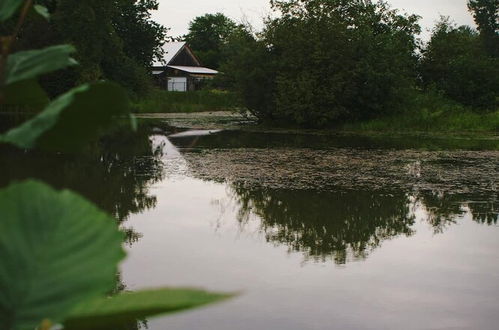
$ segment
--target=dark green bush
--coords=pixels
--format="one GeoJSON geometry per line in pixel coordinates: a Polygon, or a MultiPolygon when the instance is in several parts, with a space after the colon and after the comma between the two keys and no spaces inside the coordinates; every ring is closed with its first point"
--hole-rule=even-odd
{"type": "Polygon", "coordinates": [[[237,96],[233,93],[224,91],[212,90],[204,90],[188,92],[169,92],[164,90],[154,89],[147,96],[140,99],[133,105],[134,111],[141,113],[161,113],[184,112],[198,112],[209,111],[232,110],[238,107],[239,103],[237,96]]]}
{"type": "Polygon", "coordinates": [[[371,1],[315,0],[295,1],[273,1],[274,9],[281,14],[278,18],[268,20],[264,32],[256,38],[241,37],[231,44],[235,49],[224,70],[234,78],[235,85],[252,111],[262,119],[272,119],[304,126],[326,126],[346,121],[370,118],[391,113],[398,110],[406,92],[411,88],[415,77],[416,58],[414,50],[416,46],[415,35],[420,29],[417,23],[418,17],[399,15],[384,3],[376,3],[371,1]]]}
{"type": "Polygon", "coordinates": [[[137,1],[123,0],[106,1],[98,0],[40,0],[39,3],[46,5],[51,15],[51,20],[47,21],[41,18],[35,18],[26,23],[16,45],[17,50],[41,48],[54,44],[63,43],[72,44],[78,51],[76,58],[80,65],[74,68],[53,73],[43,78],[43,85],[51,96],[58,95],[82,83],[93,82],[100,80],[113,80],[127,89],[131,96],[145,94],[152,86],[149,67],[154,58],[161,55],[161,46],[164,41],[166,29],[152,20],[150,10],[157,8],[158,0],[137,1]]]}
{"type": "Polygon", "coordinates": [[[462,104],[481,110],[496,110],[499,105],[499,59],[488,55],[478,32],[466,26],[457,27],[444,18],[435,28],[430,41],[423,51],[420,71],[423,85],[426,89],[433,88],[440,90],[448,97],[462,104]]]}

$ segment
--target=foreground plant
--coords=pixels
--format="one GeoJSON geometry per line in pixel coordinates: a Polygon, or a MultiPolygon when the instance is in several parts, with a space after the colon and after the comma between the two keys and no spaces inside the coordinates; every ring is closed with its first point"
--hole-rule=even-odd
{"type": "MultiPolygon", "coordinates": [[[[108,296],[116,286],[116,275],[119,263],[124,257],[123,238],[116,221],[87,200],[68,190],[57,191],[42,182],[30,181],[15,183],[0,191],[0,329],[49,329],[56,325],[69,329],[108,329],[153,315],[176,312],[228,298],[227,294],[208,293],[202,290],[168,288],[149,291],[124,293],[108,296]]],[[[5,23],[18,13],[19,18],[13,34],[1,38],[0,79],[0,105],[42,110],[30,120],[0,136],[0,143],[8,143],[24,149],[39,148],[59,151],[81,147],[96,137],[119,116],[130,115],[126,93],[116,84],[101,82],[79,86],[50,102],[47,96],[36,80],[40,75],[77,64],[70,56],[74,49],[69,44],[11,54],[12,46],[28,13],[34,12],[48,18],[48,10],[30,0],[0,0],[0,23],[5,23]]]]}

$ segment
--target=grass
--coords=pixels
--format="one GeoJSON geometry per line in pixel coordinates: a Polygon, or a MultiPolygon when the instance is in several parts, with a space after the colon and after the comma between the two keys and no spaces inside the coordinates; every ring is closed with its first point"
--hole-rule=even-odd
{"type": "Polygon", "coordinates": [[[207,90],[188,92],[172,92],[156,89],[146,97],[134,103],[133,108],[134,112],[141,113],[186,113],[199,112],[216,111],[231,110],[238,107],[237,97],[232,93],[223,91],[211,90],[207,90]]]}
{"type": "Polygon", "coordinates": [[[486,114],[479,114],[469,111],[465,111],[456,113],[438,112],[430,112],[424,111],[408,113],[400,115],[376,119],[345,125],[343,130],[364,131],[382,131],[405,132],[409,131],[428,132],[499,132],[499,111],[486,114]]]}
{"type": "Polygon", "coordinates": [[[458,103],[453,102],[437,94],[421,94],[414,97],[413,104],[410,108],[399,114],[370,120],[347,124],[343,126],[343,130],[350,131],[379,132],[418,132],[441,133],[499,133],[499,110],[493,111],[474,111],[458,103]]]}
{"type": "MultiPolygon", "coordinates": [[[[340,130],[345,132],[402,133],[463,134],[478,134],[483,133],[487,135],[499,133],[499,110],[486,112],[482,111],[475,111],[458,103],[454,102],[435,92],[428,92],[424,93],[420,91],[413,94],[410,98],[409,106],[398,114],[365,121],[347,123],[341,126],[340,130]]],[[[145,98],[133,104],[134,111],[138,113],[178,113],[211,112],[238,109],[239,105],[237,98],[234,93],[212,90],[207,90],[191,92],[170,92],[156,89],[145,98]]]]}

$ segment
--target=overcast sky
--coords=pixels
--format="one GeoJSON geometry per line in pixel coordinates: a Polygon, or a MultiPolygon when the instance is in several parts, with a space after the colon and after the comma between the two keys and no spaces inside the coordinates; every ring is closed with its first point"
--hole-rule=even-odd
{"type": "MultiPolygon", "coordinates": [[[[175,1],[169,0],[159,0],[160,6],[159,10],[153,13],[153,16],[156,21],[166,26],[171,28],[170,36],[179,36],[187,33],[189,21],[198,16],[208,13],[212,13],[221,12],[239,22],[244,19],[248,21],[259,30],[262,26],[262,18],[270,12],[269,0],[179,0],[175,1]]],[[[460,25],[464,24],[473,25],[473,20],[467,9],[467,0],[387,0],[393,7],[409,13],[414,13],[422,16],[421,24],[424,30],[430,29],[438,19],[440,15],[450,16],[454,20],[460,25]]],[[[429,34],[425,32],[424,38],[426,39],[429,34]]]]}

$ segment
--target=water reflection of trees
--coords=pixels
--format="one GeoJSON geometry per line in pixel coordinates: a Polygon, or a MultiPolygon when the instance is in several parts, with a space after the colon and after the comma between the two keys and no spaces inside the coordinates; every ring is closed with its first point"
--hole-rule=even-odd
{"type": "MultiPolygon", "coordinates": [[[[156,196],[150,195],[148,186],[162,178],[162,164],[158,154],[161,150],[153,150],[147,131],[143,129],[135,133],[122,131],[116,132],[105,137],[98,143],[90,145],[82,152],[75,154],[45,153],[38,151],[24,151],[4,146],[0,147],[0,187],[8,185],[11,181],[33,178],[42,180],[57,188],[68,188],[78,192],[118,219],[121,224],[131,215],[156,206],[156,196]]],[[[131,229],[123,229],[127,232],[128,242],[133,242],[140,237],[131,229]]]]}
{"type": "Polygon", "coordinates": [[[364,257],[385,240],[401,235],[412,235],[415,219],[422,217],[439,234],[466,216],[481,224],[497,224],[498,219],[496,182],[497,168],[494,164],[498,156],[496,151],[446,151],[442,152],[392,149],[393,138],[384,146],[384,140],[338,136],[242,133],[229,131],[201,137],[175,137],[171,140],[178,148],[185,148],[183,153],[192,175],[200,179],[221,182],[228,182],[240,208],[239,219],[244,223],[255,213],[269,242],[288,246],[291,251],[302,251],[308,259],[334,258],[339,264],[351,259],[364,257]]]}
{"type": "Polygon", "coordinates": [[[300,251],[304,253],[307,259],[324,260],[332,256],[337,264],[343,264],[350,258],[357,259],[365,257],[385,240],[401,235],[410,235],[414,232],[411,228],[416,218],[411,213],[408,196],[402,192],[349,191],[331,192],[325,192],[259,188],[247,189],[242,186],[235,185],[233,189],[235,197],[240,205],[239,220],[243,222],[248,221],[252,213],[258,215],[262,221],[261,225],[268,241],[287,245],[291,251],[300,251]]]}
{"type": "Polygon", "coordinates": [[[444,229],[455,223],[459,217],[469,213],[474,221],[481,224],[494,225],[498,223],[499,217],[499,212],[497,208],[497,192],[491,191],[489,196],[486,197],[471,193],[456,193],[437,191],[422,191],[417,193],[417,200],[424,208],[427,214],[427,220],[432,226],[436,232],[443,232],[444,229]]]}
{"type": "Polygon", "coordinates": [[[499,211],[497,207],[497,201],[488,201],[486,202],[480,202],[468,203],[468,207],[469,207],[475,221],[485,224],[492,225],[497,225],[499,218],[499,211]]]}
{"type": "Polygon", "coordinates": [[[240,208],[238,218],[243,223],[248,222],[254,213],[261,221],[261,229],[269,242],[287,245],[290,251],[302,252],[307,260],[324,261],[332,257],[337,264],[343,264],[350,260],[362,259],[386,240],[402,235],[410,236],[414,233],[415,209],[420,205],[426,216],[425,220],[431,225],[435,232],[440,232],[457,221],[458,217],[470,212],[476,222],[487,224],[497,224],[498,215],[494,201],[486,203],[470,203],[473,199],[471,195],[438,194],[430,192],[407,193],[402,190],[391,191],[361,190],[318,191],[308,190],[272,189],[252,187],[247,189],[244,185],[233,184],[230,189],[240,208]]]}

